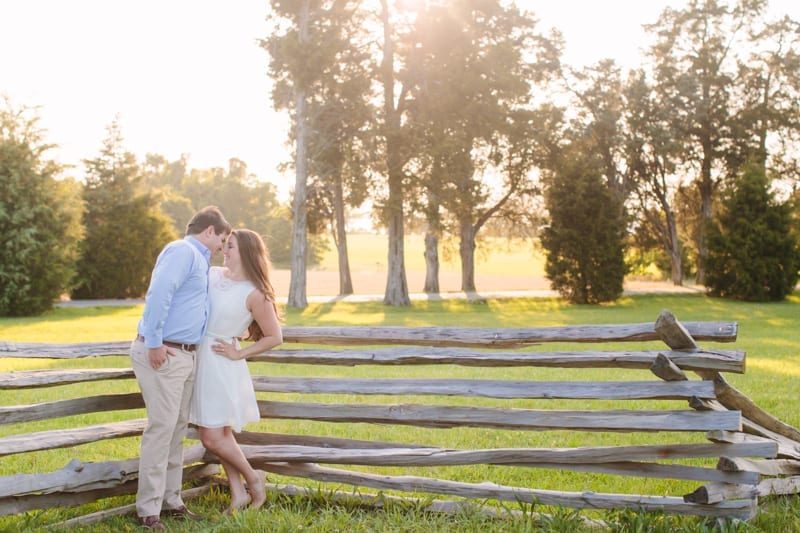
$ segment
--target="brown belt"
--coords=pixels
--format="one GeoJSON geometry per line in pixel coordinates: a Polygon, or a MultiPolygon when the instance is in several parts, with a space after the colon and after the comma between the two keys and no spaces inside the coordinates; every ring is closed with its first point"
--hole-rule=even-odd
{"type": "MultiPolygon", "coordinates": [[[[162,345],[175,348],[185,351],[195,351],[197,347],[197,344],[181,343],[171,341],[162,340],[162,345]]],[[[141,335],[137,335],[135,340],[144,342],[145,338],[141,335]]]]}

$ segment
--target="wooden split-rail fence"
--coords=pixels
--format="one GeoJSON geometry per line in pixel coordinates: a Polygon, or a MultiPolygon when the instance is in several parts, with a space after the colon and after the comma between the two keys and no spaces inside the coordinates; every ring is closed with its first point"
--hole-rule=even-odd
{"type": "MultiPolygon", "coordinates": [[[[759,497],[800,492],[800,432],[766,413],[724,379],[723,373],[744,373],[746,356],[742,350],[704,349],[697,342],[726,343],[736,341],[738,325],[733,322],[680,322],[665,310],[654,323],[506,329],[438,327],[284,327],[284,346],[251,361],[278,363],[289,373],[295,364],[332,368],[380,365],[386,374],[407,372],[414,377],[308,377],[252,375],[263,420],[312,429],[305,432],[244,432],[237,436],[253,466],[283,476],[356,487],[406,494],[443,495],[454,499],[433,501],[461,505],[468,499],[597,510],[630,509],[723,518],[749,519],[757,513],[759,497]],[[383,436],[398,426],[425,428],[434,438],[438,430],[569,434],[571,442],[581,443],[581,435],[597,432],[658,435],[649,442],[586,446],[454,447],[428,442],[400,443],[384,438],[331,437],[330,424],[380,428],[383,436]],[[605,493],[586,487],[574,492],[535,487],[538,475],[530,474],[528,487],[487,480],[475,482],[458,475],[467,465],[484,465],[536,472],[545,470],[633,477],[687,482],[694,489],[673,496],[605,493]],[[566,369],[575,380],[431,378],[422,365],[447,365],[451,368],[503,369],[506,377],[532,376],[527,367],[566,369]],[[646,380],[586,380],[586,369],[648,370],[646,380]],[[655,349],[546,351],[548,344],[630,346],[629,342],[655,349]],[[531,409],[524,402],[562,406],[565,400],[578,400],[585,409],[531,409]],[[326,403],[308,401],[304,395],[342,395],[348,402],[326,403]],[[371,394],[391,398],[390,403],[371,403],[371,394]],[[451,472],[450,480],[419,472],[451,472]],[[685,442],[674,435],[695,437],[685,442]],[[474,405],[491,398],[489,406],[474,405]]],[[[9,391],[82,383],[90,390],[101,382],[112,393],[25,405],[0,405],[0,426],[14,429],[0,434],[0,458],[19,455],[19,464],[37,452],[141,435],[146,420],[124,415],[144,406],[139,392],[113,393],[115,381],[135,378],[130,368],[65,368],[49,370],[26,370],[0,374],[0,388],[9,391]],[[113,411],[113,422],[25,433],[33,422],[113,411]]],[[[0,517],[45,508],[76,506],[112,496],[136,493],[138,443],[129,447],[134,456],[85,463],[77,456],[58,471],[32,473],[26,469],[0,478],[0,517]]],[[[130,341],[80,344],[32,344],[0,342],[0,357],[69,359],[128,354],[130,341]]],[[[198,491],[219,477],[218,459],[191,440],[185,451],[185,481],[194,480],[198,491]]]]}

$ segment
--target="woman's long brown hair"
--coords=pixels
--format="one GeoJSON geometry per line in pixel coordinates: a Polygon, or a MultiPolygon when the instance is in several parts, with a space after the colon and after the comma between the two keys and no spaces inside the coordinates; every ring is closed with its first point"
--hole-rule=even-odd
{"type": "MultiPolygon", "coordinates": [[[[236,229],[230,234],[236,238],[242,265],[245,275],[256,287],[266,300],[272,302],[279,319],[281,318],[276,304],[276,295],[275,290],[269,278],[271,263],[268,251],[260,235],[250,229],[236,229]]],[[[257,322],[253,320],[248,328],[248,335],[245,340],[257,341],[265,336],[257,322]]]]}

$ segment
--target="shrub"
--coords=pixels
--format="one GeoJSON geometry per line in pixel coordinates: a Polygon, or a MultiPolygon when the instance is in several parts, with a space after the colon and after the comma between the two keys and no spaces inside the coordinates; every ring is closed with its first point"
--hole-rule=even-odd
{"type": "Polygon", "coordinates": [[[551,287],[571,302],[583,304],[613,301],[622,294],[624,277],[627,270],[624,258],[624,230],[625,226],[620,203],[606,184],[596,166],[589,157],[578,156],[571,158],[565,157],[547,187],[545,198],[550,217],[550,223],[541,236],[542,245],[546,252],[545,274],[551,282],[551,287]]]}
{"type": "Polygon", "coordinates": [[[793,291],[797,283],[800,266],[800,251],[797,234],[792,223],[792,208],[789,202],[779,203],[769,189],[769,181],[763,169],[757,165],[749,164],[723,197],[720,214],[716,223],[709,226],[708,235],[708,254],[705,284],[711,295],[750,301],[780,301],[793,291]]]}

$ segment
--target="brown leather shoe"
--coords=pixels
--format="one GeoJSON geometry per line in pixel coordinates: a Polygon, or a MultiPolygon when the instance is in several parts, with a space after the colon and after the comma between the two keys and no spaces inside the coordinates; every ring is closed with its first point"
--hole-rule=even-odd
{"type": "Polygon", "coordinates": [[[189,510],[186,506],[182,506],[174,509],[166,509],[162,510],[161,514],[168,517],[186,519],[195,521],[199,521],[204,520],[202,516],[189,510]]]}
{"type": "Polygon", "coordinates": [[[165,526],[160,520],[159,516],[151,515],[152,516],[138,517],[139,522],[141,526],[147,529],[155,531],[167,531],[165,526]]]}

